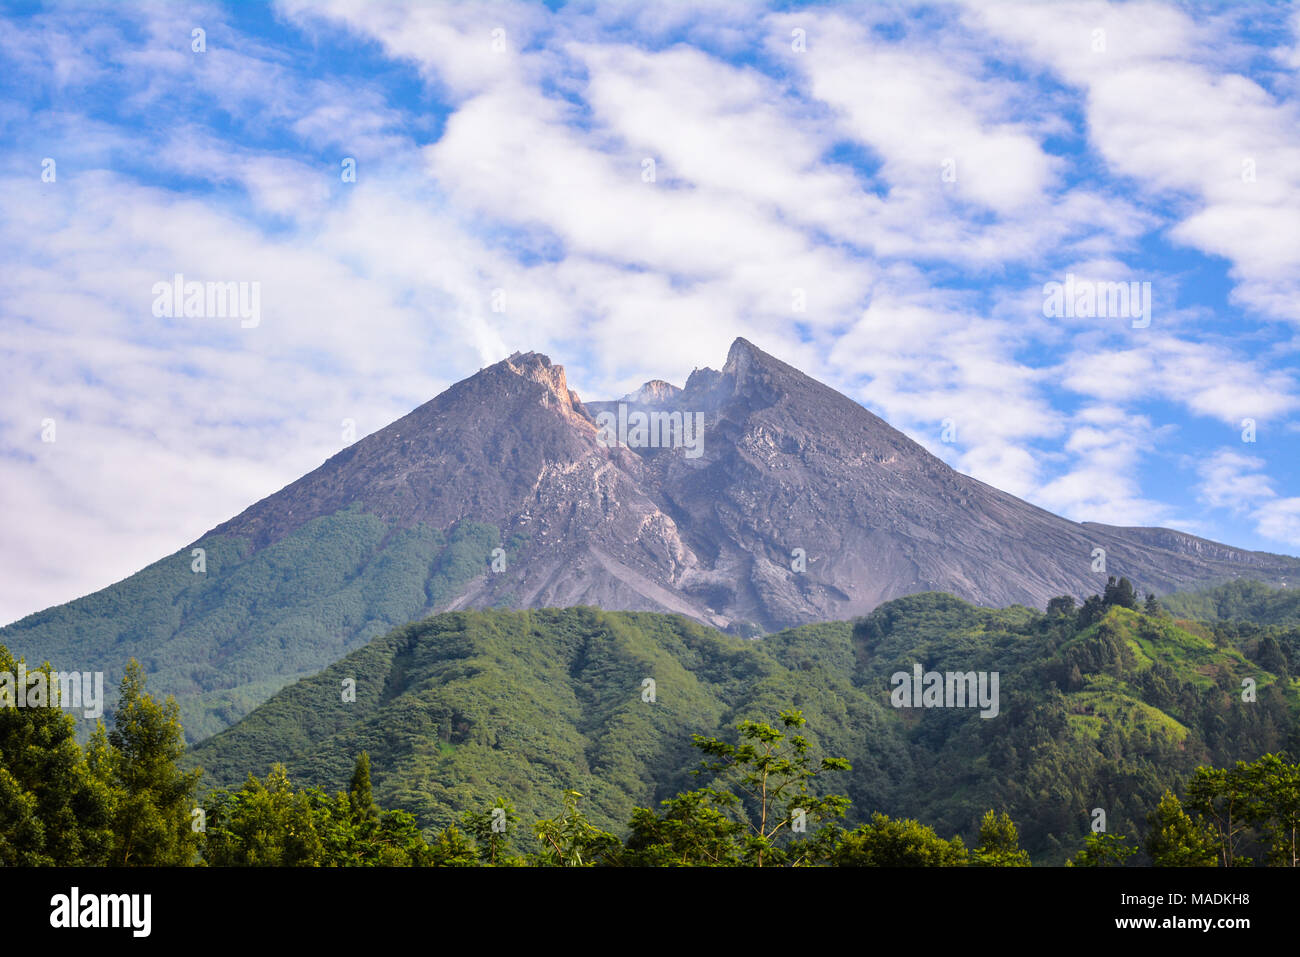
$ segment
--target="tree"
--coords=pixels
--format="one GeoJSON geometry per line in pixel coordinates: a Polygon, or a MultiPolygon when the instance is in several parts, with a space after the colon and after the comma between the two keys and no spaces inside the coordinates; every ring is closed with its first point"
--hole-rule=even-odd
{"type": "Polygon", "coordinates": [[[1050,599],[1047,605],[1046,612],[1049,617],[1070,616],[1074,614],[1076,603],[1074,597],[1070,595],[1064,595],[1050,599]]]}
{"type": "Polygon", "coordinates": [[[426,843],[413,815],[406,811],[378,809],[369,792],[368,760],[359,754],[347,793],[340,792],[331,797],[316,787],[304,792],[313,809],[317,829],[322,834],[323,850],[321,863],[330,866],[420,866],[429,863],[430,845],[426,843]]]}
{"type": "Polygon", "coordinates": [[[1094,595],[1087,598],[1082,604],[1076,617],[1076,627],[1081,630],[1086,628],[1100,620],[1105,616],[1107,607],[1100,596],[1094,595]]]}
{"type": "Polygon", "coordinates": [[[430,845],[427,862],[429,866],[444,867],[470,867],[477,866],[479,862],[477,850],[472,842],[454,825],[449,825],[438,834],[430,845]]]}
{"type": "Polygon", "coordinates": [[[1155,866],[1198,867],[1215,866],[1217,855],[1214,836],[1207,828],[1193,820],[1184,810],[1177,797],[1167,788],[1156,809],[1147,816],[1148,830],[1144,845],[1155,866]]]}
{"type": "Polygon", "coordinates": [[[575,790],[566,790],[564,796],[564,811],[559,818],[537,821],[533,827],[544,849],[536,859],[538,863],[548,866],[591,866],[614,852],[621,844],[617,837],[592,825],[578,807],[578,800],[583,796],[575,790]]]}
{"type": "Polygon", "coordinates": [[[370,763],[367,751],[362,751],[356,759],[348,790],[349,803],[355,815],[377,821],[378,815],[373,799],[370,772],[370,763]]]}
{"type": "Polygon", "coordinates": [[[372,841],[377,829],[377,821],[367,814],[359,812],[354,806],[352,794],[340,791],[332,795],[319,788],[307,788],[302,793],[311,809],[314,826],[320,837],[322,846],[319,862],[322,866],[365,866],[372,863],[378,849],[372,841]]]}
{"type": "Polygon", "coordinates": [[[1220,862],[1224,866],[1229,867],[1251,863],[1250,859],[1240,857],[1238,852],[1241,839],[1255,813],[1252,804],[1253,795],[1248,786],[1245,762],[1238,762],[1234,768],[1222,769],[1203,766],[1196,768],[1187,788],[1188,807],[1211,827],[1220,862]]]}
{"type": "Polygon", "coordinates": [[[1154,593],[1148,592],[1145,600],[1144,611],[1148,616],[1158,617],[1163,614],[1163,609],[1154,593]]]}
{"type": "Polygon", "coordinates": [[[930,827],[911,819],[892,820],[877,811],[870,822],[851,831],[839,831],[828,861],[835,866],[922,867],[963,866],[969,861],[966,848],[959,835],[945,841],[930,827]]]}
{"type": "Polygon", "coordinates": [[[1019,847],[1018,831],[1013,821],[1005,811],[998,815],[991,809],[983,815],[979,831],[980,845],[972,852],[972,866],[1005,867],[1030,866],[1031,862],[1028,853],[1019,847]]]}
{"type": "Polygon", "coordinates": [[[1285,676],[1289,673],[1288,661],[1280,645],[1273,635],[1265,635],[1260,641],[1253,658],[1260,666],[1277,675],[1285,676]]]}
{"type": "Polygon", "coordinates": [[[324,846],[317,828],[317,817],[307,795],[294,793],[283,765],[275,764],[263,782],[251,774],[242,788],[234,793],[219,791],[210,796],[203,845],[204,859],[215,866],[314,866],[322,862],[324,846]]]}
{"type": "Polygon", "coordinates": [[[713,760],[704,762],[702,770],[710,771],[748,796],[752,806],[747,820],[746,857],[760,867],[767,863],[783,863],[789,855],[778,848],[777,839],[788,837],[791,832],[805,831],[808,821],[817,823],[842,817],[849,805],[849,799],[842,795],[814,796],[810,790],[809,784],[826,771],[851,771],[850,763],[842,758],[824,757],[816,767],[812,766],[807,738],[791,730],[804,727],[806,720],[797,708],[778,712],[783,731],[763,722],[743,721],[738,725],[740,743],[734,745],[715,738],[693,735],[694,745],[713,760]]]}
{"type": "Polygon", "coordinates": [[[111,751],[102,755],[103,769],[120,792],[113,815],[113,843],[109,860],[113,865],[175,866],[192,864],[199,844],[191,825],[194,796],[202,771],[182,772],[176,765],[185,748],[177,703],[170,696],[162,706],[146,693],[143,668],[132,658],[120,687],[119,703],[107,741],[111,751]]]}
{"type": "Polygon", "coordinates": [[[1110,576],[1102,598],[1103,604],[1107,606],[1117,606],[1137,611],[1138,605],[1136,593],[1131,583],[1125,576],[1116,580],[1115,576],[1110,576]]]}
{"type": "Polygon", "coordinates": [[[521,860],[510,855],[510,845],[518,825],[518,816],[512,803],[499,795],[491,808],[479,814],[468,810],[462,816],[462,822],[466,830],[476,843],[483,863],[489,866],[512,866],[521,860]]]}
{"type": "Polygon", "coordinates": [[[1092,832],[1087,838],[1084,846],[1066,866],[1087,867],[1123,866],[1127,859],[1137,852],[1137,848],[1128,846],[1126,836],[1110,834],[1103,832],[1092,832]]]}
{"type": "MultiPolygon", "coordinates": [[[[109,783],[95,774],[76,741],[76,719],[59,708],[50,664],[25,672],[29,681],[43,685],[49,696],[48,707],[19,707],[0,705],[0,865],[92,866],[106,864],[112,839],[111,829],[113,797],[109,783]]],[[[0,673],[17,676],[19,662],[0,644],[0,673]]]]}
{"type": "Polygon", "coordinates": [[[742,863],[745,825],[733,820],[730,814],[739,801],[733,793],[704,788],[683,793],[662,802],[662,816],[647,808],[636,809],[631,820],[623,863],[640,866],[734,866],[742,863]]]}
{"type": "Polygon", "coordinates": [[[4,767],[0,765],[0,866],[38,866],[55,864],[53,857],[45,852],[45,828],[40,816],[35,795],[29,791],[4,767]]]}
{"type": "Polygon", "coordinates": [[[374,850],[373,862],[375,866],[402,867],[429,866],[432,862],[432,848],[425,841],[415,816],[404,810],[387,810],[380,813],[378,830],[373,835],[371,846],[374,850]]]}
{"type": "Polygon", "coordinates": [[[1071,666],[1067,679],[1066,690],[1071,692],[1076,691],[1083,687],[1084,683],[1084,679],[1078,664],[1074,662],[1071,666]]]}
{"type": "Polygon", "coordinates": [[[1268,846],[1269,862],[1275,865],[1293,867],[1300,866],[1300,845],[1296,842],[1300,832],[1300,764],[1289,764],[1282,755],[1269,753],[1244,767],[1245,787],[1251,795],[1248,814],[1251,821],[1260,831],[1268,846]]]}
{"type": "Polygon", "coordinates": [[[263,782],[251,775],[238,792],[217,791],[210,797],[203,847],[204,860],[216,866],[418,866],[449,861],[458,855],[455,835],[446,836],[440,848],[441,857],[435,860],[412,814],[401,810],[383,811],[365,800],[364,774],[354,774],[349,791],[330,795],[317,787],[295,792],[282,765],[276,764],[263,782]]]}

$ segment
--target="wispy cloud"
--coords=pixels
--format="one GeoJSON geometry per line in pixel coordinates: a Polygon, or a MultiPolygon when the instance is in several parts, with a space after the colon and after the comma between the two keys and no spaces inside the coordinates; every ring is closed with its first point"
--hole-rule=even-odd
{"type": "Polygon", "coordinates": [[[856,397],[962,470],[1076,519],[1186,525],[1244,546],[1296,549],[1294,340],[1300,284],[1298,17],[1263,35],[1232,18],[1162,4],[828,5],[791,12],[732,2],[654,6],[284,1],[267,13],[238,5],[86,4],[0,18],[2,78],[0,353],[8,389],[0,415],[0,488],[12,519],[0,562],[0,620],[79,595],[130,573],[312,468],[341,446],[344,418],[363,435],[514,349],[538,349],[565,363],[580,395],[618,396],[653,376],[681,380],[742,335],[856,397]],[[150,313],[152,285],[179,272],[193,279],[260,281],[264,319],[254,330],[218,320],[161,320],[150,313]],[[1042,287],[1069,274],[1153,283],[1157,314],[1145,329],[1115,318],[1046,318],[1042,287]],[[1220,456],[1247,418],[1259,434],[1242,461],[1220,456]],[[57,442],[41,442],[42,420],[57,421],[57,442]]]}

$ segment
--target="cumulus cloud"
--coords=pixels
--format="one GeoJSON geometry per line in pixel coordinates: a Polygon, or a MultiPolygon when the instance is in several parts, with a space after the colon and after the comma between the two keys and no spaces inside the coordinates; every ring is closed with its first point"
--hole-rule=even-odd
{"type": "Polygon", "coordinates": [[[1236,426],[1245,418],[1274,421],[1300,407],[1295,379],[1290,373],[1264,367],[1261,363],[1237,357],[1226,345],[1191,341],[1160,335],[1126,349],[1104,349],[1069,357],[1064,365],[1061,383],[1069,389],[1105,401],[1135,400],[1144,397],[1159,397],[1181,403],[1194,412],[1236,426]]]}
{"type": "Polygon", "coordinates": [[[1170,506],[1143,496],[1138,476],[1141,459],[1155,449],[1161,431],[1145,416],[1129,414],[1119,407],[1099,404],[1084,407],[1072,419],[1064,449],[1071,459],[1067,471],[1045,484],[1036,497],[1042,504],[1068,517],[1125,526],[1164,524],[1176,519],[1176,512],[1170,506]]]}
{"type": "Polygon", "coordinates": [[[1091,146],[1114,173],[1125,178],[1152,199],[1175,198],[1182,206],[1167,227],[1170,238],[1231,262],[1235,301],[1279,318],[1300,322],[1300,212],[1300,103],[1278,97],[1243,72],[1252,53],[1229,41],[1226,21],[1214,17],[1197,23],[1188,12],[1164,4],[1087,2],[1065,5],[1013,1],[970,5],[970,20],[1082,91],[1091,146]]]}
{"type": "Polygon", "coordinates": [[[1199,492],[1201,500],[1212,507],[1230,510],[1234,514],[1254,523],[1258,532],[1267,538],[1295,546],[1300,544],[1300,497],[1282,495],[1277,492],[1275,482],[1264,470],[1267,464],[1263,458],[1227,448],[1220,448],[1197,466],[1200,477],[1199,492]]]}

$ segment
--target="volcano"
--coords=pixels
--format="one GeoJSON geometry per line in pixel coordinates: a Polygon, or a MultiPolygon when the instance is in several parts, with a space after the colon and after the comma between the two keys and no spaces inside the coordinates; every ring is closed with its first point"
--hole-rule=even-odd
{"type": "Polygon", "coordinates": [[[938,590],[990,607],[1018,603],[1041,607],[1054,595],[1092,595],[1115,573],[1159,594],[1241,576],[1280,581],[1300,570],[1297,559],[1237,549],[1168,529],[1122,528],[1066,520],[958,472],[857,403],[758,349],[745,339],[736,339],[721,370],[697,369],[681,389],[657,379],[617,401],[584,403],[567,386],[563,369],[538,353],[516,354],[451,388],[436,399],[329,460],[321,468],[213,531],[248,539],[260,547],[284,537],[308,520],[355,504],[397,526],[423,524],[443,529],[465,520],[487,523],[527,544],[497,573],[487,569],[449,607],[561,607],[589,603],[609,610],[676,611],[721,628],[744,621],[765,630],[865,614],[882,602],[912,592],[938,590]],[[637,442],[635,436],[601,435],[600,416],[617,417],[620,407],[626,417],[686,423],[687,443],[637,442]],[[703,420],[702,435],[692,444],[690,422],[703,420]]]}
{"type": "Polygon", "coordinates": [[[609,610],[671,612],[744,635],[866,614],[886,600],[917,592],[944,591],[976,604],[1044,606],[1055,595],[1083,597],[1103,590],[1108,575],[1127,576],[1140,589],[1161,594],[1236,578],[1281,583],[1300,575],[1300,559],[1233,548],[1168,529],[1116,527],[1065,519],[956,471],[861,405],[738,338],[720,370],[696,369],[681,388],[658,379],[617,400],[585,402],[568,387],[563,368],[539,353],[514,354],[455,385],[167,558],[99,593],[35,614],[0,631],[0,643],[35,660],[68,661],[67,667],[120,669],[127,655],[138,657],[182,703],[187,727],[200,736],[231,723],[288,681],[317,671],[376,635],[436,611],[496,607],[531,608],[589,605],[609,610]],[[205,571],[194,573],[193,549],[205,549],[205,571]]]}

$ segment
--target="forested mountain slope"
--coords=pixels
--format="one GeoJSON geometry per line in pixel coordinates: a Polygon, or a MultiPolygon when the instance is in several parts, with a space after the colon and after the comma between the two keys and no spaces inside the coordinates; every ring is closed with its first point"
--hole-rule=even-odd
{"type": "Polygon", "coordinates": [[[738,338],[720,370],[697,369],[680,389],[656,379],[620,401],[585,403],[568,387],[564,369],[536,353],[516,354],[466,379],[175,553],[107,589],[0,628],[0,643],[27,657],[105,673],[114,688],[129,656],[140,660],[158,693],[177,696],[191,741],[225,728],[290,680],[313,673],[369,639],[436,610],[596,606],[675,613],[745,636],[861,615],[900,595],[938,589],[993,608],[1017,602],[1040,607],[1055,594],[1090,595],[1111,572],[1159,593],[1246,577],[1275,583],[1300,577],[1300,559],[1238,549],[1164,529],[1120,528],[1071,522],[962,474],[846,396],[738,338]],[[652,439],[604,424],[640,415],[678,423],[682,431],[654,429],[652,439]]]}
{"type": "Polygon", "coordinates": [[[699,760],[688,744],[693,733],[724,735],[740,718],[769,716],[787,705],[803,709],[816,752],[848,757],[854,769],[836,785],[851,796],[857,816],[876,810],[921,818],[945,832],[972,833],[984,808],[1005,807],[1019,823],[1026,848],[1057,860],[1080,842],[1097,807],[1104,808],[1114,833],[1131,833],[1167,786],[1176,786],[1197,763],[1228,762],[1295,745],[1300,642],[1288,638],[1271,671],[1203,626],[1096,600],[1076,611],[1057,603],[1048,615],[1021,606],[991,611],[936,592],[892,600],[864,619],[793,628],[760,641],[744,641],[678,616],[575,609],[446,613],[396,629],[319,673],[284,689],[238,724],[194,749],[189,760],[205,768],[207,785],[234,785],[282,760],[296,781],[342,788],[359,751],[370,752],[377,800],[413,812],[425,826],[443,825],[503,794],[524,814],[544,814],[575,788],[595,821],[616,829],[633,810],[700,782],[689,774],[699,760]],[[925,671],[999,672],[999,713],[987,719],[971,708],[895,708],[890,677],[919,663],[925,671]],[[1243,679],[1257,683],[1256,701],[1243,701],[1243,679]],[[355,681],[355,702],[344,700],[355,681]]]}

